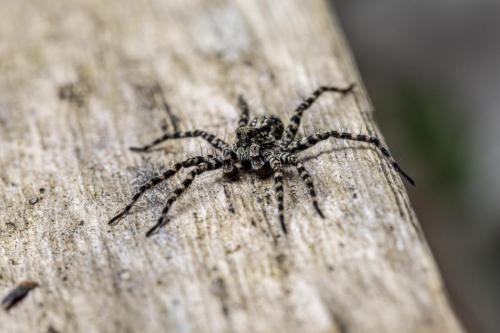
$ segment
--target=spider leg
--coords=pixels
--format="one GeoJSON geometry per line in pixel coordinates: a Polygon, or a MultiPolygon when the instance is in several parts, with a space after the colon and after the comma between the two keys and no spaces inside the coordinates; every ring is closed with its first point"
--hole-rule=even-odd
{"type": "MultiPolygon", "coordinates": [[[[266,176],[266,174],[265,161],[261,155],[261,150],[258,144],[252,144],[249,149],[249,154],[252,171],[253,169],[258,175],[262,176],[266,176]]],[[[267,175],[269,175],[268,172],[267,175]]]]}
{"type": "Polygon", "coordinates": [[[317,197],[314,185],[312,178],[306,169],[303,163],[297,161],[297,157],[288,153],[283,153],[280,157],[281,161],[285,164],[289,164],[295,166],[302,180],[306,186],[312,201],[312,203],[315,209],[320,216],[320,217],[325,218],[325,217],[320,208],[316,198],[317,197]]]}
{"type": "Polygon", "coordinates": [[[249,115],[249,108],[248,104],[242,95],[240,95],[238,99],[238,106],[240,110],[240,118],[238,122],[238,128],[244,126],[248,125],[249,115]]]}
{"type": "Polygon", "coordinates": [[[382,144],[379,138],[362,134],[355,135],[351,133],[333,130],[330,131],[319,133],[300,139],[290,144],[288,148],[293,153],[304,150],[313,146],[317,143],[332,137],[334,138],[369,143],[376,147],[389,161],[393,168],[403,176],[411,185],[415,186],[414,180],[401,168],[399,164],[392,156],[388,149],[384,146],[382,144]]]}
{"type": "Polygon", "coordinates": [[[271,167],[274,180],[275,184],[275,192],[278,208],[279,219],[282,230],[285,236],[288,232],[285,222],[284,215],[284,197],[283,182],[282,165],[280,160],[276,157],[271,157],[269,161],[271,167]]]}
{"type": "Polygon", "coordinates": [[[204,162],[188,173],[186,177],[179,186],[175,189],[171,195],[162,211],[161,215],[156,224],[151,228],[150,228],[146,234],[146,238],[147,237],[151,236],[154,232],[165,224],[167,215],[169,210],[173,204],[180,196],[192,183],[197,176],[207,171],[215,170],[221,168],[223,165],[223,161],[219,159],[214,158],[204,162]]]}
{"type": "Polygon", "coordinates": [[[234,162],[237,158],[236,153],[235,155],[234,151],[229,148],[225,148],[223,152],[223,171],[224,175],[231,179],[235,179],[238,178],[238,170],[234,164],[234,162]]]}
{"type": "Polygon", "coordinates": [[[151,142],[151,143],[141,147],[130,147],[130,150],[137,152],[146,152],[155,146],[161,143],[170,139],[190,138],[197,137],[201,137],[209,143],[218,150],[222,150],[229,147],[229,145],[221,139],[212,134],[202,130],[195,130],[193,131],[180,131],[172,133],[167,133],[151,142]]]}
{"type": "Polygon", "coordinates": [[[335,92],[339,93],[344,94],[351,92],[354,88],[354,84],[350,84],[350,85],[344,88],[335,87],[331,86],[322,86],[317,89],[296,108],[288,126],[285,132],[283,142],[286,145],[290,144],[290,143],[295,137],[300,124],[301,118],[304,112],[311,107],[318,98],[325,92],[335,92]]]}
{"type": "Polygon", "coordinates": [[[140,187],[138,191],[133,196],[129,204],[120,212],[111,219],[109,220],[108,224],[113,224],[117,222],[122,218],[129,213],[130,210],[133,206],[144,193],[149,189],[155,186],[161,182],[171,177],[177,173],[180,169],[185,168],[196,166],[202,163],[206,163],[211,158],[214,156],[202,157],[204,156],[196,156],[177,163],[173,167],[154,177],[140,187]]]}

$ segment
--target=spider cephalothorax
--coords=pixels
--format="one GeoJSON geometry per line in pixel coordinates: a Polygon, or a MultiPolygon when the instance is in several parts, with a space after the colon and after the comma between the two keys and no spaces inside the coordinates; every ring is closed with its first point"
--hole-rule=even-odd
{"type": "Polygon", "coordinates": [[[128,205],[118,214],[110,220],[108,224],[113,224],[127,214],[135,203],[146,190],[173,176],[182,168],[193,168],[179,186],[173,190],[156,224],[147,233],[147,237],[160,227],[165,224],[168,211],[177,198],[191,185],[196,176],[211,170],[222,169],[224,174],[233,179],[237,177],[240,169],[254,172],[261,176],[272,175],[274,179],[279,218],[282,230],[286,235],[287,229],[284,219],[284,199],[282,170],[284,166],[292,166],[296,168],[310,195],[314,207],[320,216],[325,217],[319,208],[312,179],[302,163],[298,159],[295,154],[310,147],[321,141],[332,138],[365,142],[371,144],[381,152],[384,157],[388,159],[393,168],[413,184],[413,180],[406,174],[377,137],[334,130],[321,132],[295,140],[302,115],[316,100],[322,93],[330,91],[345,94],[351,92],[355,86],[351,85],[345,88],[322,86],[315,91],[297,107],[288,125],[285,129],[281,120],[274,116],[265,116],[252,119],[249,123],[249,107],[243,97],[239,97],[239,106],[241,113],[236,132],[235,142],[231,145],[211,134],[201,130],[196,130],[183,132],[167,133],[146,146],[140,147],[131,147],[133,151],[144,152],[165,141],[171,139],[194,137],[201,137],[210,143],[218,152],[213,155],[192,157],[180,162],[175,163],[173,167],[154,177],[141,186],[128,205]]]}

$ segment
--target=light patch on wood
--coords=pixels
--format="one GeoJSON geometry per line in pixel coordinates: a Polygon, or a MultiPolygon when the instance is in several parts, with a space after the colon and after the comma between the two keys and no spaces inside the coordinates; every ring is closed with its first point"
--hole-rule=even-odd
{"type": "Polygon", "coordinates": [[[195,19],[192,29],[192,35],[195,42],[201,52],[207,55],[216,57],[226,62],[233,62],[238,60],[251,48],[251,38],[244,19],[235,5],[228,3],[229,4],[218,6],[212,6],[201,9],[195,19]]]}

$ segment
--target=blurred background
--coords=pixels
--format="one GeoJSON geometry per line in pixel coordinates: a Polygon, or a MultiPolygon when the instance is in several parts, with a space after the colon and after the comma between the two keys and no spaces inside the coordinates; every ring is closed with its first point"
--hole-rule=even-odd
{"type": "Polygon", "coordinates": [[[417,181],[417,188],[409,189],[412,201],[431,247],[442,272],[455,309],[469,332],[499,332],[500,322],[500,71],[500,0],[421,0],[417,1],[385,0],[332,0],[376,110],[376,117],[392,150],[417,181]]]}

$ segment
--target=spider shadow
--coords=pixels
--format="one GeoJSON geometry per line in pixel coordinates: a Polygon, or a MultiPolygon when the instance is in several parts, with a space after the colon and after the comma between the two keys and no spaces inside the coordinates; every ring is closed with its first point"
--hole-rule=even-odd
{"type": "Polygon", "coordinates": [[[171,155],[176,153],[177,152],[170,151],[166,148],[168,147],[162,147],[152,148],[148,150],[144,151],[135,151],[131,148],[133,148],[133,146],[126,148],[133,153],[142,155],[145,154],[143,155],[149,154],[147,155],[157,152],[162,152],[166,154],[167,155],[171,155]]]}

